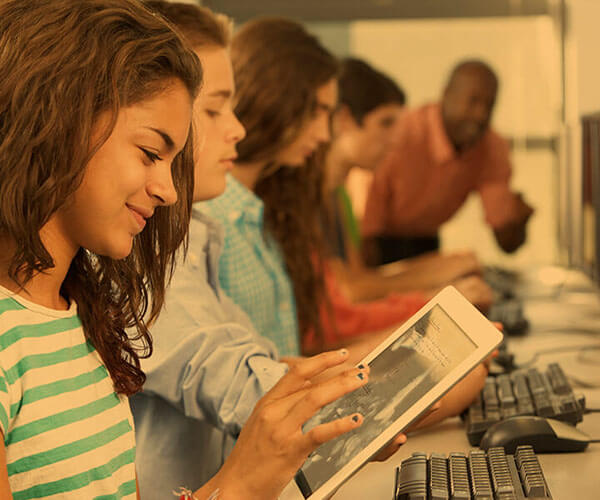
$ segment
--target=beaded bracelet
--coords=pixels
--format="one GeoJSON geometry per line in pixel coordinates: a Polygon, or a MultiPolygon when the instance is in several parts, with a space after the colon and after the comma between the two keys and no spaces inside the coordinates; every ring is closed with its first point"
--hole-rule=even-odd
{"type": "MultiPolygon", "coordinates": [[[[192,491],[184,487],[180,487],[178,491],[173,491],[173,494],[179,498],[179,500],[199,500],[192,492],[192,491]]],[[[209,496],[207,500],[218,500],[219,492],[220,494],[220,489],[217,489],[209,496]]]]}
{"type": "Polygon", "coordinates": [[[173,491],[173,494],[178,497],[179,500],[198,500],[196,496],[194,495],[193,495],[192,491],[186,488],[180,486],[179,491],[173,491]]]}

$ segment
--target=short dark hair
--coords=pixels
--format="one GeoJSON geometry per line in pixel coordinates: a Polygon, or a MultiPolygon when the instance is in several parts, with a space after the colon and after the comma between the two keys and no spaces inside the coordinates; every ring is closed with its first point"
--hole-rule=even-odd
{"type": "Polygon", "coordinates": [[[490,82],[494,84],[497,90],[499,84],[497,75],[496,74],[489,64],[482,60],[476,59],[466,59],[458,62],[451,71],[447,81],[446,88],[449,88],[460,74],[468,72],[476,72],[488,78],[490,82]]]}
{"type": "Polygon", "coordinates": [[[366,114],[380,106],[393,103],[404,105],[406,101],[405,93],[396,82],[364,61],[356,58],[345,58],[341,64],[341,71],[339,79],[339,105],[347,105],[355,120],[360,124],[366,114]]]}

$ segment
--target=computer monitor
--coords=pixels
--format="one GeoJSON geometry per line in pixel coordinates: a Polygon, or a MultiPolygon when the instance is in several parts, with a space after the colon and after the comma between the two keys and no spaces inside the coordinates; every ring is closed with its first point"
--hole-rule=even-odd
{"type": "Polygon", "coordinates": [[[581,233],[582,237],[582,253],[580,267],[595,283],[600,283],[600,219],[598,215],[600,211],[600,112],[583,116],[581,120],[582,126],[582,209],[581,233]]]}

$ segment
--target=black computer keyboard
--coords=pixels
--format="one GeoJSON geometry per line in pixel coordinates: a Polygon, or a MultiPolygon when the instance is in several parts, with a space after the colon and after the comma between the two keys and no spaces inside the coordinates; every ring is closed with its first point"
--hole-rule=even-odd
{"type": "Polygon", "coordinates": [[[503,298],[495,300],[486,315],[490,321],[503,323],[503,332],[507,334],[516,336],[526,334],[529,328],[529,322],[525,316],[523,310],[523,304],[521,300],[517,298],[503,298]]]}
{"type": "Polygon", "coordinates": [[[517,297],[514,290],[518,282],[518,273],[494,266],[485,266],[483,272],[483,278],[493,290],[493,303],[486,315],[490,321],[494,321],[502,323],[504,333],[511,335],[521,335],[527,332],[529,328],[529,322],[525,316],[523,310],[523,303],[521,299],[517,297]]]}
{"type": "Polygon", "coordinates": [[[487,453],[481,450],[473,450],[468,453],[452,453],[446,458],[444,454],[432,453],[429,457],[424,453],[417,452],[402,462],[396,473],[393,500],[491,500],[552,499],[551,495],[539,461],[531,446],[518,446],[515,455],[506,455],[503,448],[490,448],[487,453]]]}
{"type": "Polygon", "coordinates": [[[506,298],[511,298],[515,296],[514,291],[519,280],[519,273],[497,266],[492,266],[488,265],[483,267],[483,278],[492,289],[495,295],[506,298]]]}
{"type": "Polygon", "coordinates": [[[561,367],[556,362],[548,365],[546,372],[544,373],[535,368],[515,370],[509,374],[503,374],[487,378],[484,387],[477,400],[470,406],[465,414],[466,431],[470,443],[475,446],[479,444],[484,433],[492,425],[500,420],[519,415],[536,415],[564,421],[574,425],[582,421],[585,408],[585,400],[582,396],[576,397],[561,367]]]}

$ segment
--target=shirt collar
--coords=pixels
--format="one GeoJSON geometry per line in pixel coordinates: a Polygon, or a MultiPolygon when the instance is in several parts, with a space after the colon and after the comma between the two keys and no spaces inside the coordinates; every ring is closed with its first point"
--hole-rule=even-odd
{"type": "Polygon", "coordinates": [[[445,130],[442,117],[441,104],[437,103],[428,107],[427,112],[427,118],[431,132],[430,136],[431,146],[434,158],[437,163],[442,164],[450,161],[456,158],[457,156],[456,152],[445,130]]]}
{"type": "Polygon", "coordinates": [[[211,217],[202,212],[201,203],[197,203],[192,206],[192,219],[201,223],[201,225],[206,233],[203,235],[203,239],[212,244],[213,243],[219,247],[221,246],[224,239],[224,230],[221,224],[211,217]]]}
{"type": "Polygon", "coordinates": [[[258,224],[262,224],[264,207],[263,201],[244,185],[235,179],[232,175],[227,175],[227,185],[226,190],[220,198],[221,201],[224,202],[229,219],[233,221],[243,218],[248,221],[258,224]]]}
{"type": "Polygon", "coordinates": [[[222,251],[224,239],[224,228],[219,222],[203,213],[200,208],[200,204],[197,204],[192,207],[192,224],[190,227],[191,244],[188,253],[187,258],[193,266],[202,266],[198,259],[205,260],[204,264],[206,267],[206,280],[218,297],[220,296],[218,279],[219,261],[222,251]]]}

